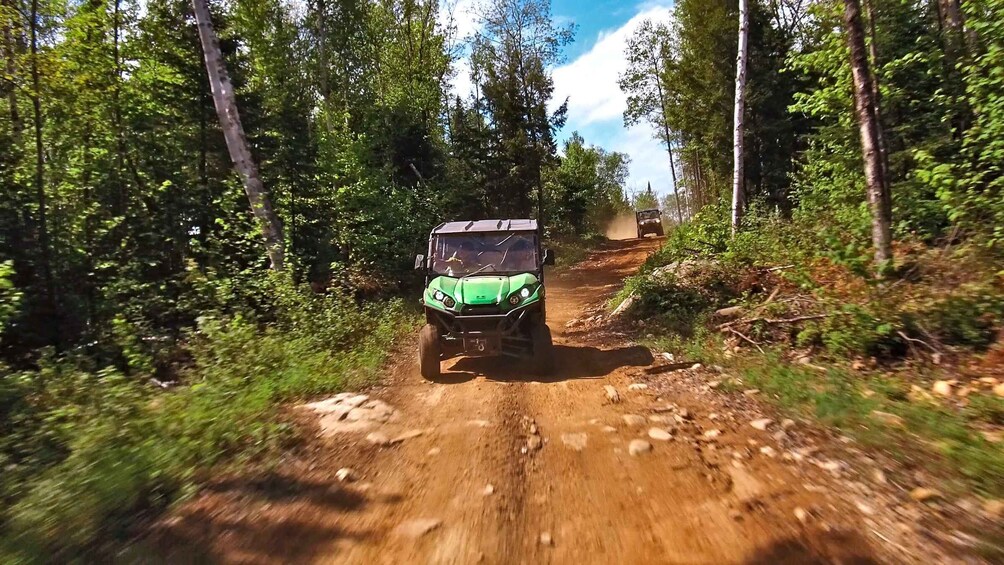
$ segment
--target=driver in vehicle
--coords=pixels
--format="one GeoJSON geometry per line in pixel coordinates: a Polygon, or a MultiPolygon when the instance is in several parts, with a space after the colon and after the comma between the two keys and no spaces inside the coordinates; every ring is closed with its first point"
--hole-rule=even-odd
{"type": "Polygon", "coordinates": [[[532,271],[536,269],[536,265],[534,247],[531,241],[524,237],[517,236],[508,249],[502,262],[502,269],[508,271],[532,271]]]}
{"type": "Polygon", "coordinates": [[[460,243],[458,247],[450,257],[444,261],[448,264],[447,271],[451,275],[456,272],[470,269],[477,264],[478,255],[472,243],[467,241],[460,243]]]}

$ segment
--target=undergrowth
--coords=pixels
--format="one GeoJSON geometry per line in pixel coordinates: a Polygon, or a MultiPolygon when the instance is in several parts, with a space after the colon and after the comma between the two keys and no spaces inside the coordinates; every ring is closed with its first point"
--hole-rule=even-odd
{"type": "Polygon", "coordinates": [[[0,561],[8,563],[66,559],[82,551],[102,554],[99,544],[128,534],[137,516],[152,516],[193,491],[214,467],[270,456],[294,437],[291,427],[283,421],[280,405],[291,400],[361,386],[374,378],[394,340],[413,325],[415,316],[396,300],[358,306],[352,299],[336,294],[321,296],[280,281],[266,282],[263,296],[272,302],[267,324],[241,313],[205,315],[188,337],[184,353],[188,359],[175,384],[165,390],[153,385],[151,375],[133,369],[148,365],[139,359],[126,368],[92,368],[81,360],[50,355],[33,371],[7,372],[0,381],[0,404],[8,415],[0,444],[0,502],[0,561]]]}
{"type": "Polygon", "coordinates": [[[999,332],[1004,323],[1004,281],[995,250],[963,244],[935,247],[903,237],[896,244],[895,276],[881,281],[867,275],[867,249],[833,241],[829,231],[807,222],[784,220],[754,207],[736,238],[730,236],[727,207],[712,205],[669,235],[666,243],[627,284],[611,304],[633,297],[627,315],[651,337],[650,345],[720,365],[741,379],[742,387],[755,388],[783,410],[821,421],[892,455],[932,470],[952,489],[999,497],[1004,495],[1004,445],[990,441],[1004,424],[1004,401],[978,382],[981,376],[1003,377],[995,361],[1002,357],[999,332]],[[967,394],[945,399],[927,392],[935,379],[956,380],[955,391],[965,388],[967,394]],[[884,421],[876,412],[894,415],[884,421]]]}

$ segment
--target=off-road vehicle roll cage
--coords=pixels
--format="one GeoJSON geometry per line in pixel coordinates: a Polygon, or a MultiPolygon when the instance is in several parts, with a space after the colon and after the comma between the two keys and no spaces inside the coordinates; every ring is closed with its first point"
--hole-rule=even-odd
{"type": "Polygon", "coordinates": [[[532,360],[537,371],[546,373],[552,366],[552,348],[550,332],[546,325],[544,267],[554,263],[553,252],[541,248],[539,225],[535,219],[501,219],[442,223],[430,232],[428,254],[416,256],[415,268],[424,271],[426,287],[422,299],[427,322],[420,332],[420,360],[423,376],[435,379],[440,373],[440,360],[458,355],[477,356],[504,355],[532,360]]]}
{"type": "Polygon", "coordinates": [[[653,234],[657,236],[662,236],[665,234],[662,222],[662,212],[657,208],[636,211],[637,233],[638,239],[648,234],[653,234]]]}

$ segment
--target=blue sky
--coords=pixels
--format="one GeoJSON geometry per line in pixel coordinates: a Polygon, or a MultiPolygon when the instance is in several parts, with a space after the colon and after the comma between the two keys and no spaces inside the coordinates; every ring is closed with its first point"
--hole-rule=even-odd
{"type": "MultiPolygon", "coordinates": [[[[621,93],[617,84],[618,74],[625,69],[624,49],[636,26],[645,19],[668,20],[672,0],[658,0],[635,3],[613,0],[552,0],[552,14],[558,23],[574,23],[577,27],[575,41],[565,49],[566,61],[553,70],[555,85],[554,107],[569,98],[569,112],[567,124],[559,134],[561,141],[577,130],[588,142],[609,150],[627,153],[632,159],[627,187],[631,191],[644,189],[647,182],[651,182],[654,191],[664,194],[672,191],[666,152],[653,137],[651,128],[645,124],[630,128],[624,128],[622,118],[626,97],[621,93]]],[[[471,8],[478,0],[458,0],[453,12],[460,36],[474,32],[476,24],[471,8]]],[[[461,65],[453,85],[459,92],[469,88],[466,65],[461,65]]]]}

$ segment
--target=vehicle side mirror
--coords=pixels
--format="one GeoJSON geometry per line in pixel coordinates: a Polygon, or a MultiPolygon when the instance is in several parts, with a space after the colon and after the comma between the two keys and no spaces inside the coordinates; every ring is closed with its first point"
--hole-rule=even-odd
{"type": "Polygon", "coordinates": [[[553,251],[550,249],[545,249],[543,255],[543,265],[548,266],[553,266],[555,263],[555,257],[553,251]]]}
{"type": "Polygon", "coordinates": [[[424,269],[425,265],[425,256],[421,254],[416,255],[414,267],[415,270],[420,270],[424,269]]]}

